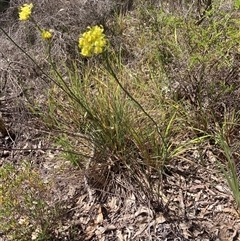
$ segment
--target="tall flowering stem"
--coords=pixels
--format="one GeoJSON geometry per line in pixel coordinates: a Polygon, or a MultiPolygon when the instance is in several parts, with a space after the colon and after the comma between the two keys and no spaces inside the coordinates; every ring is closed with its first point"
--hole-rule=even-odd
{"type": "Polygon", "coordinates": [[[81,54],[86,57],[91,57],[95,54],[103,53],[104,57],[106,61],[106,68],[113,77],[120,87],[126,94],[138,107],[153,123],[162,141],[163,145],[163,150],[165,156],[167,152],[167,146],[164,138],[162,134],[156,121],[151,117],[137,100],[129,93],[127,89],[126,90],[117,77],[113,69],[109,60],[107,51],[104,51],[104,48],[107,44],[106,36],[103,32],[104,30],[102,26],[95,26],[91,28],[89,26],[88,28],[89,30],[83,33],[81,37],[79,39],[79,47],[81,50],[81,54]]]}
{"type": "Polygon", "coordinates": [[[36,28],[41,34],[41,36],[43,40],[50,40],[52,38],[52,34],[51,31],[46,30],[41,28],[37,23],[32,16],[32,12],[33,4],[31,3],[29,4],[24,4],[20,7],[19,8],[19,20],[21,21],[25,21],[30,19],[33,24],[34,24],[36,28]]]}
{"type": "MultiPolygon", "coordinates": [[[[88,113],[89,117],[93,119],[94,117],[92,114],[84,104],[78,99],[70,88],[65,82],[63,79],[63,78],[56,68],[51,58],[51,47],[50,42],[48,46],[49,59],[50,63],[53,68],[53,69],[62,81],[64,85],[63,87],[61,84],[60,84],[52,77],[44,71],[34,59],[34,58],[29,55],[25,50],[14,41],[4,29],[0,26],[0,29],[14,45],[22,51],[35,65],[41,72],[44,76],[55,84],[61,89],[64,91],[72,98],[88,113]]],[[[46,81],[42,76],[41,78],[45,81],[46,81]]]]}

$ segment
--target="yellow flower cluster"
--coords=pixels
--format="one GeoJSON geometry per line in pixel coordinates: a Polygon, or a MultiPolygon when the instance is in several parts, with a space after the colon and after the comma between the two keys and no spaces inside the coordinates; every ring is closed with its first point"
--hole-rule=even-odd
{"type": "MultiPolygon", "coordinates": [[[[105,34],[103,33],[104,29],[102,25],[98,26],[88,27],[88,30],[82,34],[79,39],[78,45],[81,50],[81,54],[86,57],[90,57],[95,54],[99,54],[103,52],[104,48],[107,44],[107,40],[105,34]]],[[[31,17],[33,5],[32,3],[28,4],[23,4],[19,9],[19,20],[24,21],[28,20],[31,17]]],[[[41,35],[42,39],[46,40],[50,40],[52,38],[52,34],[50,31],[43,29],[40,28],[34,20],[35,19],[31,18],[32,22],[36,25],[36,27],[41,33],[41,35]]]]}
{"type": "Polygon", "coordinates": [[[93,27],[88,27],[89,30],[83,33],[81,37],[79,39],[79,48],[81,48],[81,53],[83,56],[90,57],[94,54],[99,54],[103,52],[103,50],[107,43],[105,36],[105,35],[103,32],[104,30],[102,26],[95,26],[93,27]]]}
{"type": "Polygon", "coordinates": [[[32,3],[28,4],[24,4],[22,5],[24,6],[20,7],[19,12],[19,19],[23,21],[24,21],[28,20],[31,15],[32,11],[33,5],[32,3]]]}
{"type": "Polygon", "coordinates": [[[42,39],[47,40],[51,39],[52,37],[52,33],[49,31],[43,29],[41,33],[41,35],[42,39]]]}

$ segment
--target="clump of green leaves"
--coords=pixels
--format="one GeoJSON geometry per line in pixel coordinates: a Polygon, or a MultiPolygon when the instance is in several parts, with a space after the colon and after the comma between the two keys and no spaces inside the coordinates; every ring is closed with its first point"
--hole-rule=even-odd
{"type": "Polygon", "coordinates": [[[239,0],[235,0],[234,5],[234,6],[236,9],[240,9],[240,1],[239,0]]]}
{"type": "Polygon", "coordinates": [[[24,162],[17,168],[10,164],[6,164],[0,167],[0,230],[2,234],[10,240],[19,240],[23,241],[32,240],[50,240],[54,219],[55,213],[54,209],[48,203],[47,196],[50,186],[42,181],[38,173],[32,169],[30,165],[26,162],[24,162]]]}

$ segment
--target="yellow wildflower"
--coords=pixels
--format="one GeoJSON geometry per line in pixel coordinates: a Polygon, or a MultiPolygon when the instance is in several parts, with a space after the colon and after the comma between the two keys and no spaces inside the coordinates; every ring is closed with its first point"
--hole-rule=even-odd
{"type": "Polygon", "coordinates": [[[24,4],[22,5],[24,6],[20,7],[19,12],[19,19],[23,21],[24,21],[28,20],[31,15],[32,11],[33,5],[32,3],[28,4],[24,4]]]}
{"type": "Polygon", "coordinates": [[[43,29],[41,33],[42,39],[47,40],[51,39],[52,37],[52,33],[49,31],[43,29]]]}
{"type": "Polygon", "coordinates": [[[98,54],[102,53],[105,46],[106,46],[107,42],[105,35],[103,32],[104,30],[102,26],[95,26],[91,28],[89,26],[88,28],[89,30],[83,33],[81,37],[79,39],[79,48],[81,48],[81,54],[86,57],[90,57],[94,54],[98,54]]]}

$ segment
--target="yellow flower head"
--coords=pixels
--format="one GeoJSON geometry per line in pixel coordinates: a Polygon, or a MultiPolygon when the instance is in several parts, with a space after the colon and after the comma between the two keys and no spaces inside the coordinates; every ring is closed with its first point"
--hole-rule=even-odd
{"type": "Polygon", "coordinates": [[[20,6],[19,13],[19,19],[23,21],[24,21],[28,20],[31,15],[32,10],[33,6],[33,4],[31,3],[29,4],[24,4],[21,8],[20,6]]]}
{"type": "Polygon", "coordinates": [[[52,33],[49,31],[43,29],[41,33],[41,35],[42,39],[47,40],[51,39],[52,37],[52,33]]]}
{"type": "Polygon", "coordinates": [[[81,37],[79,39],[79,43],[78,45],[81,50],[81,54],[86,57],[90,57],[94,54],[98,54],[102,53],[105,46],[106,46],[107,42],[105,35],[103,32],[104,30],[102,26],[96,26],[92,27],[88,27],[89,30],[83,33],[81,37]]]}

